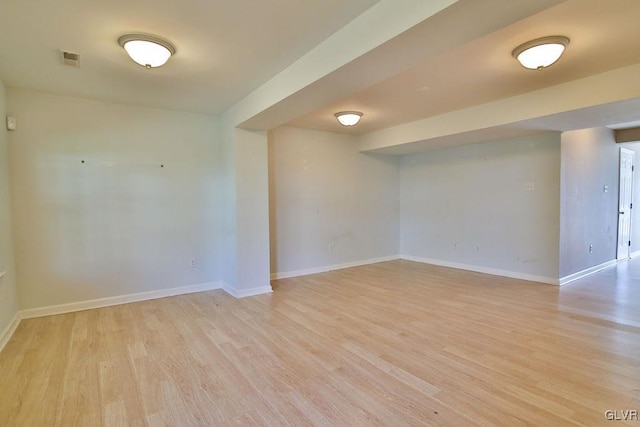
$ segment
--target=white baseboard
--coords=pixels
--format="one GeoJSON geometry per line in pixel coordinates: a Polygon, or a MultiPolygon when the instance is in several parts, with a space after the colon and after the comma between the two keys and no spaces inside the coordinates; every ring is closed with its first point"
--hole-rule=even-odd
{"type": "Polygon", "coordinates": [[[284,279],[308,275],[349,268],[389,261],[400,259],[399,255],[390,256],[370,259],[352,262],[312,268],[279,273],[271,273],[271,279],[274,280],[284,279]]]}
{"type": "Polygon", "coordinates": [[[222,283],[222,289],[227,293],[236,298],[243,298],[262,294],[271,293],[273,292],[272,288],[269,284],[268,286],[257,287],[246,289],[237,289],[227,283],[222,283]]]}
{"type": "Polygon", "coordinates": [[[155,299],[218,289],[222,288],[222,284],[218,282],[206,283],[152,291],[84,301],[32,309],[21,310],[20,315],[24,319],[54,315],[118,305],[155,299]]]}
{"type": "Polygon", "coordinates": [[[636,251],[631,253],[630,258],[634,258],[638,256],[640,256],[640,251],[636,251]]]}
{"type": "Polygon", "coordinates": [[[17,312],[14,317],[10,323],[0,334],[0,352],[1,352],[12,336],[15,331],[19,325],[22,318],[20,312],[17,312]]]}
{"type": "Polygon", "coordinates": [[[576,280],[597,272],[616,265],[619,262],[616,260],[612,260],[593,267],[580,271],[564,277],[560,278],[559,282],[561,286],[576,280]]]}
{"type": "Polygon", "coordinates": [[[555,278],[528,274],[479,266],[428,258],[424,258],[407,255],[401,255],[400,259],[411,261],[440,266],[476,272],[524,280],[555,285],[559,285],[559,281],[555,278]]]}

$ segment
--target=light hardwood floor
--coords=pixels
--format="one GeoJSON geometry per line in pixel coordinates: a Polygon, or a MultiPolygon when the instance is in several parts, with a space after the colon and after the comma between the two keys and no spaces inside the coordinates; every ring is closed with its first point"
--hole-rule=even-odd
{"type": "Polygon", "coordinates": [[[403,261],[396,261],[274,282],[274,294],[235,300],[221,290],[23,321],[0,356],[0,426],[197,425],[382,425],[391,426],[416,425],[623,425],[627,423],[606,421],[605,410],[640,409],[640,259],[602,272],[562,288],[403,261]]]}

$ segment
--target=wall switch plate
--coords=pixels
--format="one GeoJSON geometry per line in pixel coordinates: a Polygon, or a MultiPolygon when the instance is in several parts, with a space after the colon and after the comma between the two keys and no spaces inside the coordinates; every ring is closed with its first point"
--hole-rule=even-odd
{"type": "Polygon", "coordinates": [[[17,124],[16,118],[11,116],[6,116],[6,126],[7,130],[13,131],[16,130],[17,124]]]}

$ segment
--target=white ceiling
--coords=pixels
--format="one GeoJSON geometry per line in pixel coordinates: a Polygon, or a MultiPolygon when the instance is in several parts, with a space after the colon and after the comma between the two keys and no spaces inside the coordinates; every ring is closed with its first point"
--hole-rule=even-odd
{"type": "MultiPolygon", "coordinates": [[[[156,2],[149,0],[68,0],[48,1],[0,0],[0,78],[5,85],[107,101],[212,114],[223,113],[356,18],[381,1],[369,0],[243,0],[221,1],[191,0],[156,2]],[[165,67],[147,70],[135,64],[117,44],[118,36],[132,32],[152,33],[172,41],[178,52],[165,67]],[[59,56],[59,48],[81,54],[81,69],[61,65],[59,56]]],[[[264,128],[279,124],[328,131],[367,134],[393,126],[545,88],[640,62],[640,0],[458,0],[455,4],[304,88],[264,113],[257,114],[247,127],[264,128]],[[518,44],[541,36],[558,34],[571,37],[571,43],[558,63],[543,71],[524,70],[510,55],[518,44]],[[365,113],[362,123],[352,129],[341,127],[333,116],[335,111],[356,109],[365,113]],[[340,88],[329,95],[326,87],[340,88]],[[301,99],[314,97],[306,105],[301,99]]],[[[560,128],[564,130],[582,126],[599,126],[640,120],[636,102],[564,114],[531,122],[520,128],[502,126],[476,133],[445,137],[429,146],[438,147],[560,128]]],[[[398,8],[426,0],[396,0],[398,8]]],[[[400,154],[422,148],[415,146],[394,149],[400,154]]]]}
{"type": "Polygon", "coordinates": [[[6,86],[32,89],[65,95],[211,114],[221,113],[377,2],[377,0],[239,0],[217,1],[196,0],[164,1],[140,0],[58,0],[54,1],[2,0],[0,4],[0,78],[6,86]],[[177,47],[177,54],[165,67],[147,70],[135,64],[116,42],[123,33],[149,33],[168,39],[177,47]],[[81,54],[81,69],[63,66],[59,55],[60,49],[81,54]]]}
{"type": "Polygon", "coordinates": [[[350,110],[364,111],[362,123],[348,130],[353,134],[363,134],[392,126],[513,96],[640,62],[640,0],[569,0],[507,26],[499,30],[441,54],[379,83],[351,94],[316,111],[286,123],[290,126],[328,131],[342,131],[333,116],[336,111],[350,110]],[[563,35],[570,38],[571,42],[561,59],[554,65],[543,71],[524,70],[511,55],[513,49],[524,42],[546,35],[563,35]]]}

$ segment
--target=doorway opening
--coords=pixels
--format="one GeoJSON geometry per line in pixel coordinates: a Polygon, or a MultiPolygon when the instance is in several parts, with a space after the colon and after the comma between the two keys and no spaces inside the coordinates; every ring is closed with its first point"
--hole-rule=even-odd
{"type": "Polygon", "coordinates": [[[620,148],[619,175],[619,191],[618,216],[617,260],[630,259],[631,251],[631,232],[632,212],[633,206],[632,202],[633,198],[633,181],[635,152],[624,148],[620,148]]]}

